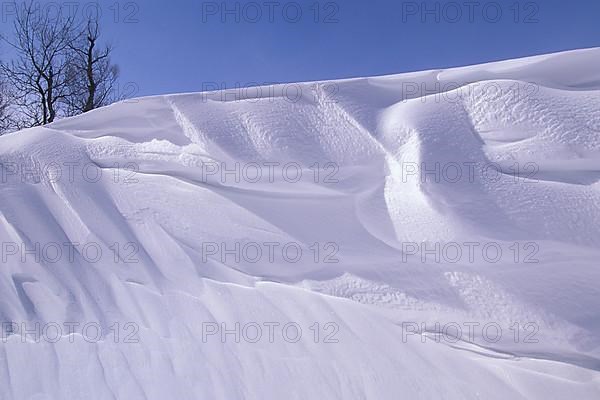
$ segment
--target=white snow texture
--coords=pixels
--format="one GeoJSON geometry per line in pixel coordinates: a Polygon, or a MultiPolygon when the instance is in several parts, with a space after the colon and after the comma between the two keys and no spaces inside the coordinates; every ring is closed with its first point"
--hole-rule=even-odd
{"type": "Polygon", "coordinates": [[[76,117],[0,137],[0,241],[2,245],[0,276],[0,399],[600,399],[600,49],[587,49],[467,67],[387,76],[214,92],[149,97],[125,101],[76,117]]]}

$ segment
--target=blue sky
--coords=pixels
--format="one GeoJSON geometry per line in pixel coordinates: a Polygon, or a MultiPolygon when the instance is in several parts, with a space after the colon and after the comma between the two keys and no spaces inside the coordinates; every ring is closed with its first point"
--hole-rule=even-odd
{"type": "MultiPolygon", "coordinates": [[[[143,95],[197,91],[218,85],[230,87],[279,82],[305,81],[386,74],[463,65],[577,48],[600,46],[600,0],[489,1],[427,1],[425,7],[422,1],[376,0],[355,0],[241,1],[146,0],[134,2],[107,0],[99,2],[106,37],[115,45],[114,59],[121,67],[122,83],[135,82],[135,96],[143,95]]],[[[10,9],[3,5],[2,32],[10,27],[10,9]]],[[[75,12],[84,13],[95,8],[83,0],[75,12]]],[[[54,2],[69,7],[73,2],[54,2]]]]}

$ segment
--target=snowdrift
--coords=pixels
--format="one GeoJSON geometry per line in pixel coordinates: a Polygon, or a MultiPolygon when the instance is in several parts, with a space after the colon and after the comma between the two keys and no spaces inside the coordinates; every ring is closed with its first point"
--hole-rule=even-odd
{"type": "Polygon", "coordinates": [[[0,398],[255,399],[394,399],[398,398],[491,399],[594,399],[600,397],[600,114],[600,49],[588,49],[467,67],[387,76],[212,92],[149,97],[125,101],[74,118],[0,137],[0,240],[2,244],[0,279],[0,398]]]}

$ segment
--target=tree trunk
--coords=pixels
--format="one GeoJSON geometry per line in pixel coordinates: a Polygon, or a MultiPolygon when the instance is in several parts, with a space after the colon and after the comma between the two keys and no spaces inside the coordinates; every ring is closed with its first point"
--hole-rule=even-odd
{"type": "Polygon", "coordinates": [[[93,110],[95,107],[95,100],[97,85],[94,78],[93,67],[94,61],[93,56],[93,52],[95,44],[95,39],[88,37],[88,40],[90,44],[87,51],[87,65],[86,72],[88,83],[88,96],[84,107],[83,112],[87,112],[93,110]]]}

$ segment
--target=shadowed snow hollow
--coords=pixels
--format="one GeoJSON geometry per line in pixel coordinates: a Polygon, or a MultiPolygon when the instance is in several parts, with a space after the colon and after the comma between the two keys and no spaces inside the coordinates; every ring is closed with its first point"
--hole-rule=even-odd
{"type": "Polygon", "coordinates": [[[250,90],[150,97],[126,101],[77,117],[0,137],[0,235],[3,261],[0,273],[0,379],[3,398],[125,398],[396,399],[400,392],[407,398],[485,399],[600,398],[600,282],[600,49],[590,49],[461,68],[368,78],[256,88],[250,90]]]}

